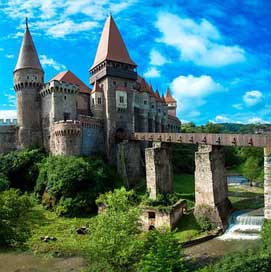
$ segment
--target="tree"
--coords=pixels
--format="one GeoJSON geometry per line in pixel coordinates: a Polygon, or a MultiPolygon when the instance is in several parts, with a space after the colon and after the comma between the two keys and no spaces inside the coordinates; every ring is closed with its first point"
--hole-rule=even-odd
{"type": "Polygon", "coordinates": [[[260,171],[261,171],[259,164],[260,164],[259,159],[254,157],[249,157],[246,161],[244,165],[242,171],[243,169],[243,175],[248,178],[249,182],[250,182],[250,186],[252,186],[252,182],[260,175],[260,171]]]}
{"type": "Polygon", "coordinates": [[[33,207],[33,203],[30,197],[26,195],[21,195],[18,190],[11,189],[11,190],[0,192],[0,246],[15,246],[23,244],[30,235],[30,228],[28,223],[25,219],[27,215],[32,208],[33,207]]]}
{"type": "Polygon", "coordinates": [[[153,230],[148,233],[147,240],[145,246],[145,252],[139,264],[138,263],[137,271],[142,272],[175,272],[186,271],[184,264],[182,252],[181,248],[174,236],[174,233],[167,229],[163,229],[159,230],[153,230]]]}

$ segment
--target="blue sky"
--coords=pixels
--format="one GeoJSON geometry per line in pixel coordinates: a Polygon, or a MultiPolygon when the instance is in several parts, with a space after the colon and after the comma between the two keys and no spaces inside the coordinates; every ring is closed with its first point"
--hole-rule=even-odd
{"type": "Polygon", "coordinates": [[[270,84],[271,66],[271,0],[221,0],[157,1],[128,0],[124,1],[92,0],[14,0],[8,1],[0,0],[0,118],[16,116],[15,93],[13,89],[12,72],[15,66],[24,30],[24,18],[28,15],[30,29],[45,72],[45,79],[48,80],[61,71],[68,69],[72,71],[87,84],[88,82],[88,69],[92,64],[104,22],[110,10],[122,34],[132,58],[138,64],[138,72],[163,94],[168,85],[172,90],[173,94],[178,101],[178,115],[181,120],[201,124],[209,122],[271,123],[271,88],[270,84]]]}

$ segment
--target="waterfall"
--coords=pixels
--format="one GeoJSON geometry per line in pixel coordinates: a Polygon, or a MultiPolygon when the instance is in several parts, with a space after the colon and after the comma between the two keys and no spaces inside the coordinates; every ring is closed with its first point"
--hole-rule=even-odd
{"type": "Polygon", "coordinates": [[[258,209],[260,210],[252,211],[253,212],[242,211],[234,212],[231,216],[229,222],[229,226],[225,233],[221,236],[220,235],[219,239],[224,240],[234,240],[232,239],[238,240],[242,239],[243,240],[259,239],[260,237],[260,233],[262,226],[264,222],[263,209],[258,209]]]}

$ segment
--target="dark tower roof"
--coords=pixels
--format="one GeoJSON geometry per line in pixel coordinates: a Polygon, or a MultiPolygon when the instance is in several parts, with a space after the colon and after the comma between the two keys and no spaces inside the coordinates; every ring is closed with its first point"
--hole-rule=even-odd
{"type": "Polygon", "coordinates": [[[107,18],[107,19],[104,26],[96,54],[96,56],[93,64],[91,68],[92,69],[96,66],[103,62],[103,61],[108,60],[129,64],[135,66],[137,66],[136,65],[130,57],[130,56],[121,35],[116,25],[114,20],[111,15],[107,18]]]}
{"type": "Polygon", "coordinates": [[[43,70],[40,63],[36,49],[29,30],[27,18],[26,19],[26,27],[19,55],[16,66],[14,70],[14,72],[20,69],[27,68],[31,68],[41,70],[43,73],[43,70]]]}

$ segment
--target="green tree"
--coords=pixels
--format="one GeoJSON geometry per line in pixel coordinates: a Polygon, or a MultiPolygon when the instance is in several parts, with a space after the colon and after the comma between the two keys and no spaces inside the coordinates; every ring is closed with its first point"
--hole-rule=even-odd
{"type": "Polygon", "coordinates": [[[102,271],[130,271],[134,265],[140,258],[143,248],[143,240],[140,236],[139,221],[140,210],[137,208],[136,203],[133,199],[134,194],[132,191],[128,192],[123,188],[105,194],[99,198],[98,203],[103,202],[107,209],[94,218],[91,227],[88,252],[91,266],[88,271],[93,271],[97,272],[102,271]]]}
{"type": "Polygon", "coordinates": [[[21,195],[18,190],[12,189],[11,190],[0,192],[0,246],[13,246],[22,245],[30,235],[30,227],[26,219],[27,214],[29,213],[33,206],[33,202],[30,197],[26,195],[21,195]]]}
{"type": "Polygon", "coordinates": [[[174,233],[167,229],[163,229],[159,230],[154,230],[149,232],[147,238],[145,245],[145,252],[142,258],[137,267],[137,271],[142,272],[180,272],[186,271],[184,264],[182,251],[180,246],[174,236],[174,233]]]}
{"type": "Polygon", "coordinates": [[[252,186],[252,182],[255,181],[256,178],[259,177],[261,171],[260,167],[259,163],[260,165],[259,159],[258,159],[254,157],[249,157],[244,164],[243,169],[242,167],[243,174],[246,178],[247,177],[250,182],[251,187],[252,186]]]}

